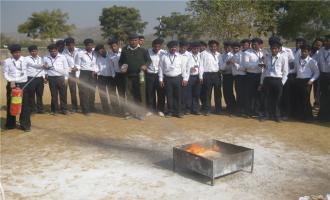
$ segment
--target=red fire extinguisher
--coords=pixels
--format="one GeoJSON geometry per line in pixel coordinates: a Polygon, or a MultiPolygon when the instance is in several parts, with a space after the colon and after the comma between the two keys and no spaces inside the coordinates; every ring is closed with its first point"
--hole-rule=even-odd
{"type": "Polygon", "coordinates": [[[14,88],[13,88],[11,92],[11,100],[10,109],[10,113],[12,116],[16,116],[20,115],[21,111],[23,95],[23,89],[21,89],[18,87],[14,88]]]}

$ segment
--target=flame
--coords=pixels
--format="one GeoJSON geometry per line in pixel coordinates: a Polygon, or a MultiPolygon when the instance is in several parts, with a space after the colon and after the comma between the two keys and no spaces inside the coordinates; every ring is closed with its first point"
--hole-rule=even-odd
{"type": "Polygon", "coordinates": [[[202,146],[198,144],[191,144],[190,146],[185,149],[185,151],[190,152],[190,153],[200,155],[205,153],[209,151],[212,151],[212,149],[209,149],[202,146]]]}

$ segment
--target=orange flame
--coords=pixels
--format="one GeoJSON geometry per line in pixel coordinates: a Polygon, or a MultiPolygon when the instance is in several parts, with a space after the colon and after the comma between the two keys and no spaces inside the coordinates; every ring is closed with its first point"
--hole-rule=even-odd
{"type": "Polygon", "coordinates": [[[208,149],[198,144],[191,144],[190,146],[185,149],[185,151],[190,152],[190,153],[200,155],[205,153],[209,151],[213,151],[210,149],[208,149]]]}

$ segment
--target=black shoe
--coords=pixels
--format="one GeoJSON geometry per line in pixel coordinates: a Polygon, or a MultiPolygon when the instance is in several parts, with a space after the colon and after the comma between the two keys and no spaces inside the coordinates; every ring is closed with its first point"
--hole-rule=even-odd
{"type": "Polygon", "coordinates": [[[173,115],[178,118],[183,118],[185,116],[182,114],[175,114],[177,115],[173,115]]]}
{"type": "Polygon", "coordinates": [[[29,127],[21,127],[23,126],[20,127],[22,131],[23,130],[25,132],[31,132],[31,128],[29,127]]]}
{"type": "Polygon", "coordinates": [[[86,116],[88,116],[92,115],[88,112],[82,113],[86,116]]]}
{"type": "Polygon", "coordinates": [[[164,116],[167,118],[169,118],[173,116],[173,114],[172,113],[168,113],[164,116]]]}
{"type": "Polygon", "coordinates": [[[37,113],[39,114],[43,114],[46,113],[42,110],[38,110],[37,113]]]}
{"type": "Polygon", "coordinates": [[[56,116],[56,112],[52,111],[51,110],[50,115],[56,116]]]}
{"type": "Polygon", "coordinates": [[[211,113],[207,111],[203,113],[204,115],[205,116],[209,116],[210,114],[211,113]]]}
{"type": "Polygon", "coordinates": [[[193,112],[190,114],[197,115],[201,115],[201,113],[199,112],[193,112]]]}
{"type": "Polygon", "coordinates": [[[275,122],[279,122],[278,123],[282,122],[282,119],[279,117],[275,117],[275,122]]]}
{"type": "Polygon", "coordinates": [[[69,113],[67,110],[63,110],[62,112],[61,110],[61,114],[66,115],[70,114],[69,113]]]}
{"type": "Polygon", "coordinates": [[[7,130],[11,130],[16,128],[16,126],[5,126],[6,131],[7,130]]]}

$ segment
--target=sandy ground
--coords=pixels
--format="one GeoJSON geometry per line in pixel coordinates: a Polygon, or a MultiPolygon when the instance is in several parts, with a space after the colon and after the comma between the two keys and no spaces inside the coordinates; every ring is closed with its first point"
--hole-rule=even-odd
{"type": "Polygon", "coordinates": [[[96,114],[87,117],[78,113],[67,116],[33,115],[32,120],[33,124],[31,133],[23,133],[18,130],[2,131],[1,136],[1,172],[2,184],[5,191],[6,199],[75,199],[79,200],[92,199],[223,199],[230,200],[235,199],[258,200],[297,199],[301,196],[313,194],[330,194],[330,124],[307,124],[296,122],[260,122],[256,120],[225,116],[213,115],[208,117],[200,116],[188,116],[183,119],[151,117],[144,121],[128,120],[106,115],[96,114]],[[183,169],[178,172],[172,172],[172,147],[178,145],[212,138],[255,149],[255,167],[253,173],[241,172],[216,179],[215,186],[210,186],[207,178],[183,169]]]}

